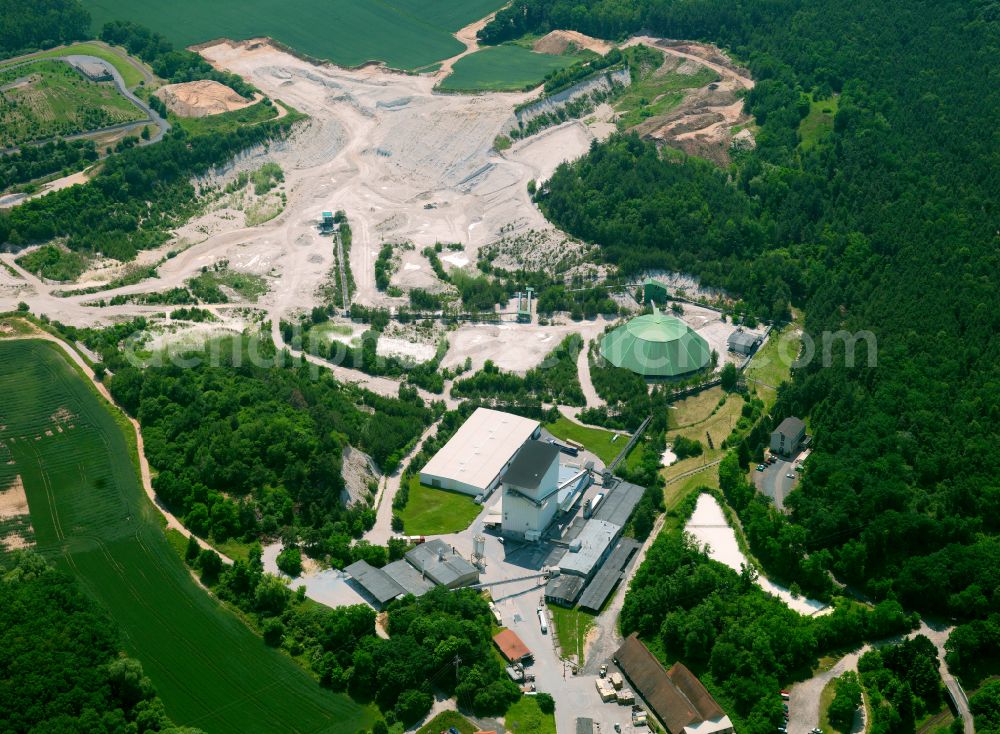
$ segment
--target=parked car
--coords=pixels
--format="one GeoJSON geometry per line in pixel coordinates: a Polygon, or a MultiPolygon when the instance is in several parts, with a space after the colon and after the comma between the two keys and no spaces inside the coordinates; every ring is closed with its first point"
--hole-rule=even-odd
{"type": "Polygon", "coordinates": [[[756,469],[758,472],[762,472],[765,470],[765,466],[762,464],[758,464],[760,465],[757,465],[756,469]]]}
{"type": "Polygon", "coordinates": [[[600,668],[599,673],[599,675],[602,679],[606,676],[608,668],[607,664],[603,664],[600,668]]]}
{"type": "Polygon", "coordinates": [[[796,476],[792,473],[787,473],[785,478],[794,479],[795,477],[796,476]]]}

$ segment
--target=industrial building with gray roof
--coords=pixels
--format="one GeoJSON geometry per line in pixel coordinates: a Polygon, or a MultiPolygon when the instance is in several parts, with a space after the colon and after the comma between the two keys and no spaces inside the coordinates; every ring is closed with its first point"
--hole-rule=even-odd
{"type": "Polygon", "coordinates": [[[605,521],[624,528],[645,491],[643,487],[627,482],[619,481],[614,488],[606,491],[603,499],[594,512],[593,519],[605,521]]]}
{"type": "Polygon", "coordinates": [[[372,566],[366,561],[360,560],[347,566],[344,570],[364,593],[375,601],[375,605],[380,608],[395,599],[405,594],[405,589],[395,581],[381,569],[372,566]]]}
{"type": "Polygon", "coordinates": [[[558,565],[562,573],[577,575],[589,579],[607,556],[612,546],[623,530],[623,526],[614,524],[598,519],[591,519],[586,524],[578,536],[571,542],[569,550],[560,560],[558,565]]]}
{"type": "Polygon", "coordinates": [[[479,576],[478,569],[456,552],[454,548],[440,539],[433,539],[416,546],[405,554],[406,560],[416,569],[436,584],[451,588],[469,585],[478,582],[479,576]]]}
{"type": "Polygon", "coordinates": [[[621,580],[624,575],[619,571],[606,566],[600,569],[583,592],[579,599],[579,607],[586,611],[599,612],[607,599],[621,580]]]}
{"type": "Polygon", "coordinates": [[[509,484],[526,489],[538,489],[553,461],[557,461],[560,454],[559,448],[553,444],[539,441],[526,441],[503,475],[502,480],[505,484],[509,484]]]}
{"type": "Polygon", "coordinates": [[[585,585],[585,580],[580,576],[560,574],[549,579],[545,588],[545,600],[564,607],[571,607],[575,605],[585,585]]]}
{"type": "Polygon", "coordinates": [[[421,596],[435,586],[433,582],[426,578],[403,558],[390,563],[383,567],[382,571],[409,594],[417,597],[421,596]]]}

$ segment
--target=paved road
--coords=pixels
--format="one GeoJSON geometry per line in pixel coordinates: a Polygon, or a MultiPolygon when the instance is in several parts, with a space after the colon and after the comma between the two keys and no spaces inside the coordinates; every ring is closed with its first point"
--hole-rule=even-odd
{"type": "Polygon", "coordinates": [[[410,462],[430,436],[436,433],[441,421],[437,420],[425,430],[409,453],[400,461],[399,468],[391,475],[383,477],[378,493],[375,499],[376,511],[376,521],[374,526],[364,535],[364,539],[373,544],[386,545],[390,537],[394,536],[391,526],[394,499],[400,487],[402,471],[410,462]]]}
{"type": "Polygon", "coordinates": [[[763,472],[753,471],[753,482],[758,490],[773,500],[775,505],[779,509],[784,510],[784,500],[796,486],[798,479],[798,475],[793,462],[779,460],[771,465],[766,465],[763,472]],[[792,475],[791,479],[788,475],[792,475]]]}

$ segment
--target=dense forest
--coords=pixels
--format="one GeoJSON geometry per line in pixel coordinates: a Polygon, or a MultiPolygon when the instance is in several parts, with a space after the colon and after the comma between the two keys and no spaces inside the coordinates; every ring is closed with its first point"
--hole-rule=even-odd
{"type": "Polygon", "coordinates": [[[188,354],[168,365],[141,369],[129,366],[117,370],[109,386],[116,401],[141,422],[147,457],[157,472],[153,487],[193,532],[220,540],[231,538],[249,539],[285,533],[302,538],[311,554],[320,557],[343,546],[374,524],[374,511],[366,507],[343,507],[342,451],[349,444],[366,452],[386,471],[394,470],[408,446],[431,421],[431,412],[418,398],[392,399],[337,383],[326,370],[314,376],[308,366],[256,366],[244,341],[223,341],[215,364],[210,350],[188,354]]]}
{"type": "Polygon", "coordinates": [[[27,551],[15,551],[8,555],[0,555],[0,731],[16,734],[59,732],[63,734],[107,734],[160,732],[164,734],[198,734],[198,729],[174,727],[139,662],[122,655],[121,642],[110,619],[82,594],[70,577],[52,568],[39,556],[27,551]]]}
{"type": "MultiPolygon", "coordinates": [[[[829,361],[818,357],[796,372],[793,386],[781,393],[774,420],[789,414],[810,415],[815,448],[799,490],[788,499],[797,547],[824,560],[826,568],[878,599],[894,598],[925,612],[968,618],[1000,610],[997,467],[1000,463],[1000,289],[1000,220],[997,172],[1000,166],[993,111],[1000,101],[1000,86],[989,82],[1000,46],[1000,17],[993,2],[851,0],[741,3],[597,0],[517,0],[481,33],[487,42],[562,26],[609,38],[644,29],[667,37],[703,39],[721,44],[749,63],[757,84],[745,102],[759,124],[756,152],[738,153],[729,172],[663,155],[633,138],[614,138],[578,163],[558,170],[539,201],[553,221],[606,247],[607,256],[630,268],[651,265],[645,250],[660,251],[658,262],[682,266],[697,252],[694,271],[712,282],[734,287],[764,315],[777,316],[789,300],[805,308],[807,329],[821,351],[823,333],[870,331],[878,354],[861,343],[852,363],[842,340],[834,339],[829,361]],[[812,101],[835,95],[839,104],[832,127],[808,148],[799,145],[799,126],[812,101]],[[664,235],[642,239],[644,218],[668,193],[688,204],[671,208],[681,222],[664,224],[664,235]],[[682,243],[673,232],[700,212],[704,216],[682,243]]],[[[787,520],[779,515],[772,530],[779,535],[787,520]]]]}
{"type": "Polygon", "coordinates": [[[0,25],[0,58],[5,58],[25,52],[89,37],[90,15],[77,0],[32,0],[28,2],[21,0],[0,0],[0,18],[4,19],[0,25]]]}
{"type": "Polygon", "coordinates": [[[99,156],[95,143],[89,140],[78,140],[72,141],[58,140],[35,146],[28,146],[17,152],[0,157],[0,192],[16,184],[25,182],[57,172],[67,174],[79,170],[96,161],[99,156]]]}

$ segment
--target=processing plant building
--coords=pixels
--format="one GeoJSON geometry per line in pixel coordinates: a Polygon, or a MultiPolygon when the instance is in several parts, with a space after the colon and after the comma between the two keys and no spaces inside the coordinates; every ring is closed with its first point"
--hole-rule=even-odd
{"type": "Polygon", "coordinates": [[[446,489],[474,496],[489,494],[499,486],[502,477],[523,445],[541,433],[538,421],[487,408],[477,408],[453,436],[420,471],[420,482],[431,487],[446,489]]]}
{"type": "Polygon", "coordinates": [[[502,477],[502,534],[506,537],[521,539],[531,542],[538,541],[555,517],[558,509],[559,477],[559,450],[554,444],[536,441],[527,441],[521,448],[502,477]]]}
{"type": "Polygon", "coordinates": [[[606,335],[602,340],[600,350],[602,356],[615,366],[625,368],[645,377],[656,378],[676,378],[705,368],[711,360],[711,350],[706,340],[682,321],[674,317],[662,313],[653,305],[653,314],[645,314],[637,317],[606,335]]]}

